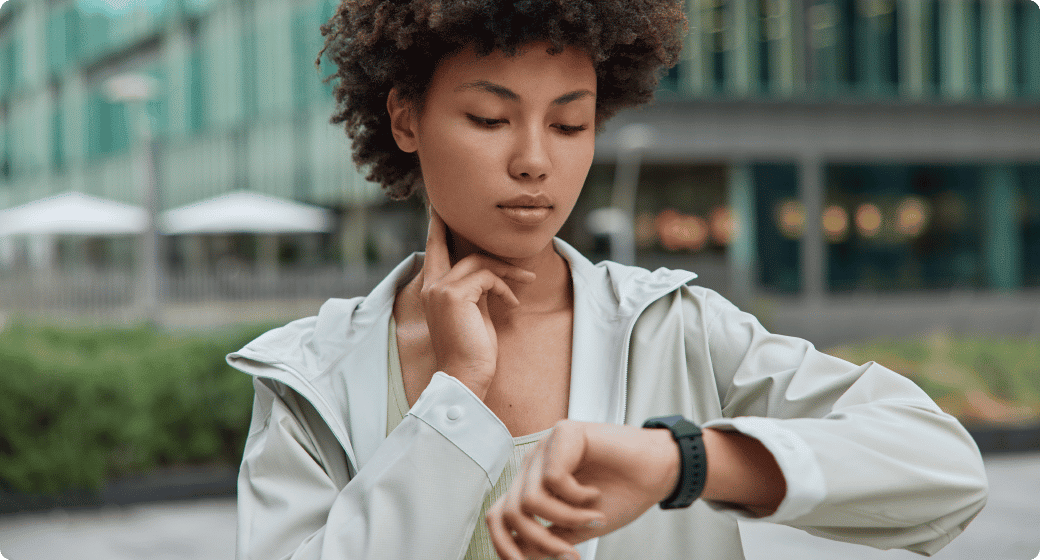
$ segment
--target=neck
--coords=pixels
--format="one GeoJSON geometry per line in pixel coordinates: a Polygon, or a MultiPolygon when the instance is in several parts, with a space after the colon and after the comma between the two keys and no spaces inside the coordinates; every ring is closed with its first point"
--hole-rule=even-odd
{"type": "MultiPolygon", "coordinates": [[[[514,312],[525,313],[534,313],[558,311],[570,307],[572,303],[570,270],[568,262],[555,251],[554,243],[550,241],[544,248],[535,255],[519,258],[506,258],[495,255],[490,256],[535,273],[536,277],[534,282],[526,284],[507,279],[505,281],[522,305],[514,312]]],[[[449,242],[452,264],[473,253],[488,254],[466,240],[449,232],[449,242]]]]}

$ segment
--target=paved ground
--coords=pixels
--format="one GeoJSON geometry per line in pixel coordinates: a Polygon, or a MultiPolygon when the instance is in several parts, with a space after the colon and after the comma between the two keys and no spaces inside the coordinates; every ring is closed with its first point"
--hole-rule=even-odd
{"type": "MultiPolygon", "coordinates": [[[[74,511],[56,511],[41,514],[0,516],[0,553],[9,560],[52,560],[66,558],[83,560],[231,560],[234,550],[234,505],[231,499],[209,499],[74,511]]],[[[992,492],[988,506],[960,537],[934,557],[939,560],[1034,560],[1040,552],[1040,453],[1023,455],[986,457],[992,492]]],[[[750,524],[744,526],[745,546],[748,560],[907,560],[921,557],[905,552],[886,552],[814,538],[792,529],[764,524],[750,524]]]]}

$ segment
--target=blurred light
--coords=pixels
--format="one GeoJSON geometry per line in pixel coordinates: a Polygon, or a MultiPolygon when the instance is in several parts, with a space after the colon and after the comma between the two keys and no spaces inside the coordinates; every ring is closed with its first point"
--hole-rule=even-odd
{"type": "Polygon", "coordinates": [[[158,88],[157,80],[146,74],[130,73],[113,76],[104,82],[104,88],[106,95],[111,102],[134,102],[151,100],[156,95],[158,88]]]}
{"type": "Polygon", "coordinates": [[[835,243],[843,241],[847,238],[849,226],[849,222],[848,215],[845,209],[838,205],[831,205],[825,209],[822,215],[822,226],[828,241],[835,243]]]}
{"type": "Polygon", "coordinates": [[[121,17],[129,14],[136,10],[145,9],[157,15],[162,12],[167,2],[166,0],[77,0],[77,6],[81,12],[92,14],[100,14],[112,17],[121,17]]]}
{"type": "Polygon", "coordinates": [[[837,7],[829,4],[814,4],[809,9],[809,17],[812,29],[812,43],[814,48],[827,48],[835,45],[837,41],[837,33],[835,27],[838,21],[837,7]]]}
{"type": "Polygon", "coordinates": [[[858,3],[860,7],[862,15],[869,18],[891,14],[895,10],[894,0],[869,0],[866,2],[862,2],[858,3]]]}
{"type": "Polygon", "coordinates": [[[944,230],[950,231],[959,229],[965,224],[968,214],[967,204],[959,194],[953,191],[945,191],[938,196],[936,200],[935,218],[937,226],[944,230]]]}
{"type": "Polygon", "coordinates": [[[643,212],[636,216],[634,227],[634,233],[637,246],[641,248],[648,248],[652,246],[657,239],[655,227],[655,219],[653,214],[648,212],[643,212]]]}
{"type": "Polygon", "coordinates": [[[920,235],[928,224],[930,211],[927,202],[922,199],[915,197],[908,197],[901,202],[897,208],[895,228],[898,233],[912,237],[916,237],[920,235]]]}
{"type": "Polygon", "coordinates": [[[804,231],[805,225],[805,213],[804,208],[800,201],[794,200],[787,200],[778,205],[775,212],[778,229],[785,238],[792,239],[797,239],[801,237],[804,231]]]}
{"type": "Polygon", "coordinates": [[[729,208],[723,207],[716,207],[710,214],[709,221],[711,237],[718,245],[727,246],[731,244],[736,235],[738,226],[736,218],[729,208]]]}
{"type": "Polygon", "coordinates": [[[703,218],[683,214],[671,209],[666,209],[659,213],[656,220],[657,233],[662,245],[668,250],[681,250],[698,251],[704,247],[709,237],[708,225],[703,218]]]}
{"type": "Polygon", "coordinates": [[[882,221],[882,215],[879,209],[875,204],[869,203],[863,203],[856,209],[855,218],[855,222],[859,232],[863,237],[872,238],[876,236],[880,232],[882,221]]]}

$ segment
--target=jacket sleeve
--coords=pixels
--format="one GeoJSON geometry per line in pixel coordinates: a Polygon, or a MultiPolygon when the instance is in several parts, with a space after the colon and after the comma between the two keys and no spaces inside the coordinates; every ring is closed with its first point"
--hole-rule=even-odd
{"type": "Polygon", "coordinates": [[[410,412],[355,475],[342,448],[313,406],[285,385],[268,379],[254,378],[255,395],[253,416],[238,480],[238,529],[237,556],[238,560],[310,559],[340,560],[420,558],[458,560],[465,553],[484,498],[503,469],[512,449],[510,433],[480,400],[455,379],[438,372],[410,412]]]}
{"type": "MultiPolygon", "coordinates": [[[[687,305],[698,305],[703,323],[698,330],[707,335],[707,347],[725,418],[704,424],[709,427],[739,431],[757,439],[775,456],[787,483],[787,495],[776,512],[762,520],[787,524],[830,539],[864,544],[883,549],[902,548],[930,556],[959,534],[983,507],[987,497],[987,481],[980,453],[972,438],[956,419],[945,413],[909,379],[873,362],[858,366],[818,351],[808,341],[769,333],[752,315],[742,312],[716,293],[706,290],[703,295],[684,297],[687,305]]],[[[751,516],[716,503],[712,506],[744,519],[751,516]]]]}

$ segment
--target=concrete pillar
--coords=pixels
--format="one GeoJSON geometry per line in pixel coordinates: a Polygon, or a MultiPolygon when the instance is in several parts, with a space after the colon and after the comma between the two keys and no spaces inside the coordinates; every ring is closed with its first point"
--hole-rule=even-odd
{"type": "Polygon", "coordinates": [[[1015,168],[1010,165],[995,165],[985,167],[982,172],[983,236],[983,259],[988,286],[1000,290],[1012,290],[1020,287],[1022,283],[1022,262],[1023,250],[1017,206],[1019,195],[1018,177],[1015,168]]]}
{"type": "Polygon", "coordinates": [[[826,249],[821,224],[825,195],[825,171],[822,158],[814,153],[802,157],[799,163],[798,177],[799,183],[798,190],[805,214],[805,224],[800,246],[801,271],[800,269],[802,294],[807,300],[816,301],[823,299],[826,294],[826,249]]]}
{"type": "Polygon", "coordinates": [[[365,251],[367,236],[367,209],[362,203],[349,208],[341,224],[340,235],[341,250],[343,258],[344,272],[353,285],[362,286],[367,280],[367,264],[365,251]]]}
{"type": "Polygon", "coordinates": [[[260,234],[258,237],[258,268],[260,273],[261,285],[267,288],[275,286],[277,282],[279,265],[278,259],[279,247],[279,238],[277,234],[260,234]]]}
{"type": "Polygon", "coordinates": [[[747,310],[752,304],[757,276],[757,265],[755,258],[757,254],[756,239],[755,189],[751,165],[746,162],[739,162],[730,166],[728,181],[728,204],[735,221],[735,234],[728,248],[727,255],[731,289],[730,298],[735,304],[747,310]]]}

